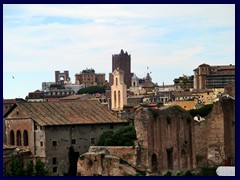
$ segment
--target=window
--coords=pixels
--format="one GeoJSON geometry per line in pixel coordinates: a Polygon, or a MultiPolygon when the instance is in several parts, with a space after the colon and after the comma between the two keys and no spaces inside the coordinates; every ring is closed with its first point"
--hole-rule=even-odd
{"type": "Polygon", "coordinates": [[[57,158],[53,157],[55,158],[52,158],[52,165],[56,165],[57,163],[57,158]]]}
{"type": "Polygon", "coordinates": [[[21,146],[22,145],[21,134],[20,130],[18,130],[17,133],[17,146],[21,146]]]}
{"type": "Polygon", "coordinates": [[[76,144],[76,139],[72,139],[71,144],[76,144]]]}
{"type": "Polygon", "coordinates": [[[55,147],[57,146],[57,141],[52,141],[52,146],[55,147]]]}
{"type": "Polygon", "coordinates": [[[168,149],[166,150],[167,152],[167,159],[168,169],[173,169],[173,148],[168,149]]]}
{"type": "Polygon", "coordinates": [[[37,130],[38,128],[38,127],[35,123],[34,125],[34,130],[37,130]]]}
{"type": "Polygon", "coordinates": [[[16,115],[19,115],[19,111],[18,112],[17,110],[16,115]]]}
{"type": "Polygon", "coordinates": [[[10,132],[10,145],[15,145],[14,136],[14,131],[12,129],[10,132]]]}
{"type": "Polygon", "coordinates": [[[40,141],[40,145],[42,148],[43,144],[43,141],[40,141]]]}
{"type": "Polygon", "coordinates": [[[91,144],[95,144],[95,138],[91,138],[91,144]]]}
{"type": "Polygon", "coordinates": [[[23,137],[24,142],[24,146],[28,146],[28,134],[27,130],[24,130],[23,137]]]}
{"type": "Polygon", "coordinates": [[[40,126],[40,130],[44,129],[42,128],[44,127],[40,126]]]}
{"type": "Polygon", "coordinates": [[[57,167],[53,167],[53,173],[56,173],[57,171],[57,167]]]}

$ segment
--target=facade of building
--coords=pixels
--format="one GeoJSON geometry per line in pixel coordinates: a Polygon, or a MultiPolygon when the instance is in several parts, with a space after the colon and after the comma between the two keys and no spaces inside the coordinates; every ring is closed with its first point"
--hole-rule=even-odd
{"type": "Polygon", "coordinates": [[[95,73],[95,70],[93,69],[88,69],[84,70],[78,74],[75,74],[75,84],[82,85],[84,85],[84,87],[97,86],[102,86],[106,85],[105,74],[103,73],[95,73]]]}
{"type": "Polygon", "coordinates": [[[44,160],[52,175],[62,175],[68,171],[69,164],[68,153],[70,147],[73,147],[75,152],[79,152],[81,154],[88,151],[89,145],[96,145],[103,131],[110,130],[114,131],[128,124],[128,120],[121,119],[115,116],[103,105],[102,105],[97,101],[69,101],[67,102],[54,102],[22,103],[16,104],[4,115],[6,140],[6,145],[14,145],[19,147],[23,147],[30,150],[33,155],[39,157],[44,160]]]}
{"type": "Polygon", "coordinates": [[[65,81],[70,81],[69,72],[70,71],[65,71],[62,73],[59,72],[61,71],[55,71],[55,83],[58,84],[64,84],[65,81]]]}
{"type": "Polygon", "coordinates": [[[170,171],[174,173],[177,171],[183,171],[195,168],[195,161],[194,136],[194,131],[192,117],[188,112],[184,110],[179,107],[172,106],[170,107],[162,107],[155,109],[151,109],[151,107],[140,107],[136,110],[135,115],[134,123],[136,131],[137,137],[136,145],[137,157],[136,161],[137,167],[143,169],[148,169],[153,175],[158,175],[162,172],[170,171]]]}
{"type": "Polygon", "coordinates": [[[188,76],[184,75],[178,78],[175,78],[174,81],[174,85],[177,91],[179,88],[179,90],[182,89],[184,91],[189,91],[194,88],[193,87],[194,76],[188,76]]]}
{"type": "Polygon", "coordinates": [[[123,71],[119,68],[118,68],[112,73],[113,79],[113,85],[111,87],[111,109],[115,111],[118,111],[123,110],[124,105],[127,105],[127,88],[124,82],[124,71],[123,71]]]}
{"type": "MultiPolygon", "coordinates": [[[[125,51],[125,54],[123,50],[121,50],[120,54],[116,54],[112,55],[112,72],[119,67],[120,69],[124,71],[124,82],[128,89],[131,85],[131,81],[133,74],[132,72],[131,74],[131,55],[126,52],[125,51]]],[[[113,80],[112,73],[110,73],[109,76],[109,85],[111,86],[113,84],[113,80]]]]}
{"type": "Polygon", "coordinates": [[[235,65],[229,64],[231,65],[223,65],[215,66],[211,66],[207,64],[202,64],[197,67],[199,68],[194,69],[194,89],[205,89],[220,88],[224,88],[227,84],[231,83],[235,83],[235,65]]]}

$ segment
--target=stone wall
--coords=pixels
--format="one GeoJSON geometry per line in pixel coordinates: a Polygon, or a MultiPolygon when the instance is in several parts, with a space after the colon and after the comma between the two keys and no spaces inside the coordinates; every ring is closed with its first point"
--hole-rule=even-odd
{"type": "Polygon", "coordinates": [[[172,106],[168,107],[162,107],[158,109],[152,109],[149,107],[141,107],[136,111],[135,116],[135,120],[134,122],[137,135],[136,149],[137,151],[137,167],[143,169],[147,169],[151,173],[155,173],[157,175],[166,170],[170,170],[173,172],[180,170],[185,170],[194,168],[195,162],[194,148],[193,143],[194,135],[193,133],[194,131],[192,118],[190,114],[179,106],[172,106]]]}
{"type": "Polygon", "coordinates": [[[235,101],[231,99],[222,99],[215,103],[211,112],[206,118],[205,116],[205,121],[199,122],[194,122],[195,134],[196,163],[198,167],[214,165],[214,166],[225,165],[235,165],[235,101]]]}
{"type": "Polygon", "coordinates": [[[77,171],[78,175],[83,176],[118,176],[131,175],[135,175],[137,171],[135,169],[131,164],[134,160],[134,152],[135,152],[134,148],[130,147],[117,147],[97,146],[91,146],[88,152],[81,155],[78,161],[77,166],[77,171]]]}

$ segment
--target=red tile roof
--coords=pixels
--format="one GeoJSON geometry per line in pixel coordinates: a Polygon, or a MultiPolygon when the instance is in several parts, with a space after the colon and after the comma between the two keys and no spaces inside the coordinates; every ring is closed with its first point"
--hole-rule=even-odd
{"type": "MultiPolygon", "coordinates": [[[[97,101],[69,101],[63,102],[60,101],[56,102],[39,102],[17,103],[15,107],[19,112],[23,112],[20,114],[25,114],[25,116],[20,118],[31,118],[35,121],[42,126],[53,125],[60,125],[83,124],[94,124],[117,123],[127,123],[128,121],[124,119],[120,119],[120,118],[112,114],[112,113],[108,108],[101,104],[97,101]]],[[[11,116],[11,111],[10,114],[6,115],[6,119],[14,118],[16,117],[11,116]]]]}

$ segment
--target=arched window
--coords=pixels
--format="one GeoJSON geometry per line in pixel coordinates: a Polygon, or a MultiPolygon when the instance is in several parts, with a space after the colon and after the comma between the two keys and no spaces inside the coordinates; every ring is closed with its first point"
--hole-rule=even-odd
{"type": "Polygon", "coordinates": [[[133,86],[135,87],[136,86],[136,82],[133,82],[133,86]]]}
{"type": "Polygon", "coordinates": [[[24,146],[28,146],[28,134],[27,130],[24,130],[23,136],[24,142],[24,146]]]}
{"type": "Polygon", "coordinates": [[[118,107],[119,109],[121,103],[120,100],[121,102],[120,95],[120,91],[118,91],[118,107]]]}
{"type": "Polygon", "coordinates": [[[116,107],[116,106],[117,96],[116,98],[117,94],[116,96],[116,91],[114,91],[114,107],[116,107]]]}
{"type": "Polygon", "coordinates": [[[14,131],[12,129],[10,132],[10,145],[15,145],[14,136],[14,131]]]}
{"type": "Polygon", "coordinates": [[[21,146],[22,144],[22,143],[21,140],[22,142],[21,137],[21,133],[19,129],[17,132],[17,146],[21,146]]]}

